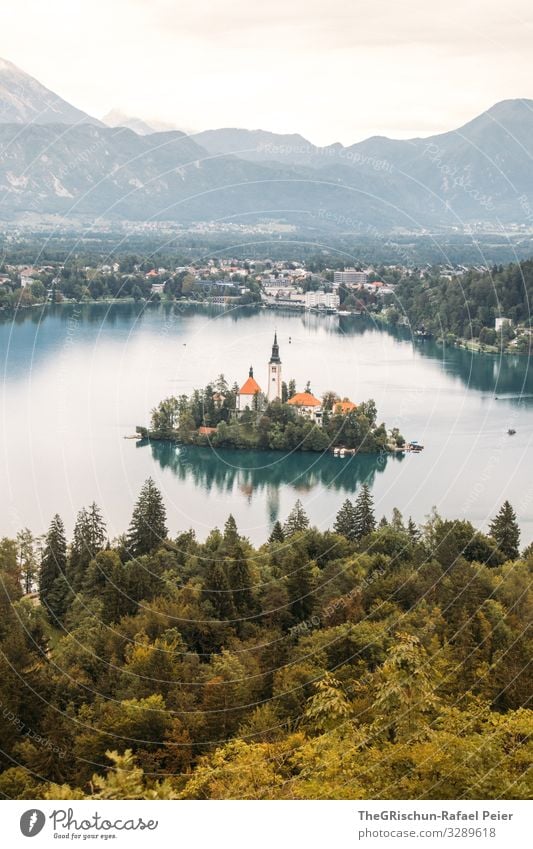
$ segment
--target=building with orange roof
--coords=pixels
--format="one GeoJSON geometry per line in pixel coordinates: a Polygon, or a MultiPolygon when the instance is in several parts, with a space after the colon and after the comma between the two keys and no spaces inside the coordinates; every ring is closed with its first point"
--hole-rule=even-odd
{"type": "Polygon", "coordinates": [[[297,393],[289,399],[287,403],[295,408],[298,414],[314,421],[317,425],[321,426],[322,422],[322,409],[321,402],[309,391],[297,393]]]}
{"type": "Polygon", "coordinates": [[[346,398],[341,401],[336,402],[334,405],[334,411],[336,414],[345,415],[357,409],[357,405],[348,399],[346,398]]]}
{"type": "Polygon", "coordinates": [[[248,378],[239,391],[236,401],[236,406],[237,412],[242,412],[247,409],[254,410],[257,406],[258,399],[262,392],[261,388],[253,376],[253,367],[250,367],[248,378]]]}
{"type": "Polygon", "coordinates": [[[216,427],[200,426],[198,429],[198,434],[201,435],[206,436],[210,436],[216,433],[217,431],[216,427]]]}

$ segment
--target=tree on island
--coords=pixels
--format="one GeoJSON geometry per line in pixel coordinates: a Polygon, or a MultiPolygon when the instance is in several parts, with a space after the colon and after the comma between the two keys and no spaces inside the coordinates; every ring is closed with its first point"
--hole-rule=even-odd
{"type": "Polygon", "coordinates": [[[67,565],[67,545],[64,524],[57,513],[53,518],[45,538],[45,543],[41,563],[39,579],[39,594],[41,603],[47,610],[52,621],[59,619],[64,611],[64,601],[68,587],[65,577],[67,565]]]}
{"type": "Polygon", "coordinates": [[[303,508],[302,502],[298,499],[290,513],[283,528],[284,536],[288,537],[298,532],[306,530],[309,526],[309,519],[303,508]]]}
{"type": "Polygon", "coordinates": [[[355,509],[355,522],[357,539],[361,539],[374,531],[376,527],[376,522],[373,505],[373,498],[366,482],[362,487],[360,493],[355,502],[354,511],[355,509]]]}
{"type": "Polygon", "coordinates": [[[489,526],[489,530],[490,536],[494,539],[497,544],[498,549],[506,559],[517,559],[519,555],[520,532],[515,511],[508,500],[506,500],[495,517],[491,522],[489,526]]]}
{"type": "Polygon", "coordinates": [[[356,540],[358,536],[357,529],[357,515],[354,504],[348,499],[346,499],[337,514],[335,522],[333,527],[335,532],[352,541],[356,540]]]}
{"type": "Polygon", "coordinates": [[[134,509],[127,537],[127,548],[130,555],[137,557],[149,553],[162,544],[167,537],[168,533],[166,525],[166,512],[162,497],[152,478],[149,476],[142,488],[134,509]]]}

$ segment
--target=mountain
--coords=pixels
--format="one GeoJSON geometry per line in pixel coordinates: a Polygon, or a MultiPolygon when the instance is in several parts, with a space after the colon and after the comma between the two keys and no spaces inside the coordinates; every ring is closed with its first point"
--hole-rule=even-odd
{"type": "Polygon", "coordinates": [[[377,234],[397,229],[413,231],[440,228],[462,228],[476,223],[490,228],[513,223],[533,227],[533,100],[505,100],[454,131],[422,139],[396,140],[378,136],[350,146],[335,144],[319,148],[299,135],[229,128],[188,135],[179,131],[156,132],[149,124],[114,111],[105,120],[118,126],[105,126],[66,103],[9,63],[1,62],[0,67],[0,218],[8,219],[31,212],[137,220],[170,220],[187,224],[198,220],[248,223],[266,219],[287,222],[314,233],[377,234]]]}
{"type": "Polygon", "coordinates": [[[152,126],[143,120],[136,117],[127,115],[118,109],[115,108],[110,111],[102,118],[102,122],[107,126],[112,128],[123,127],[130,129],[140,135],[148,135],[158,131],[158,128],[152,126]]]}
{"type": "Polygon", "coordinates": [[[0,123],[35,124],[46,124],[53,123],[74,124],[86,122],[99,124],[100,122],[76,108],[48,89],[32,77],[7,60],[0,59],[0,123]]]}
{"type": "Polygon", "coordinates": [[[268,162],[277,161],[292,165],[315,167],[319,164],[323,165],[324,161],[320,154],[321,150],[299,134],[279,134],[262,130],[251,130],[235,128],[222,128],[222,129],[202,131],[194,135],[195,141],[212,154],[231,154],[250,161],[259,162],[268,162]]]}

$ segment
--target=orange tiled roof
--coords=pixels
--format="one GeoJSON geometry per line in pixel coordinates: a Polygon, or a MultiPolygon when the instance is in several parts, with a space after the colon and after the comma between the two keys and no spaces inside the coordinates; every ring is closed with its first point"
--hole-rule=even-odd
{"type": "Polygon", "coordinates": [[[309,392],[303,392],[301,393],[296,393],[293,397],[288,400],[288,404],[299,406],[320,406],[322,403],[309,392]]]}
{"type": "Polygon", "coordinates": [[[357,409],[357,405],[349,400],[343,400],[345,401],[340,401],[335,404],[335,412],[343,414],[346,414],[356,409],[357,409]]]}
{"type": "Polygon", "coordinates": [[[212,427],[204,426],[200,426],[198,429],[198,433],[201,435],[210,435],[214,433],[216,433],[216,428],[212,427]]]}
{"type": "Polygon", "coordinates": [[[242,395],[254,395],[261,392],[261,388],[260,387],[253,377],[250,376],[245,383],[241,388],[239,394],[242,395]]]}

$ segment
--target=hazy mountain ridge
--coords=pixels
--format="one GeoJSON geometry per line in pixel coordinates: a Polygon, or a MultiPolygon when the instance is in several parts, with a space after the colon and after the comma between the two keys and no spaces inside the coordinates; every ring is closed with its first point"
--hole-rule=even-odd
{"type": "Polygon", "coordinates": [[[0,123],[34,123],[38,124],[59,123],[74,124],[87,122],[100,124],[100,122],[70,104],[44,86],[37,80],[7,60],[0,59],[0,123]]]}
{"type": "Polygon", "coordinates": [[[384,231],[399,226],[410,230],[439,226],[459,226],[473,221],[533,224],[533,101],[522,99],[501,102],[457,130],[424,139],[395,140],[377,136],[347,147],[337,144],[318,148],[300,135],[230,128],[200,132],[189,136],[178,131],[154,132],[147,123],[115,113],[105,119],[121,125],[115,128],[105,126],[66,103],[9,63],[0,62],[0,217],[29,212],[141,219],[157,218],[187,222],[220,218],[233,221],[279,219],[320,230],[334,229],[346,232],[384,231]],[[128,119],[137,132],[122,126],[128,119]]]}

